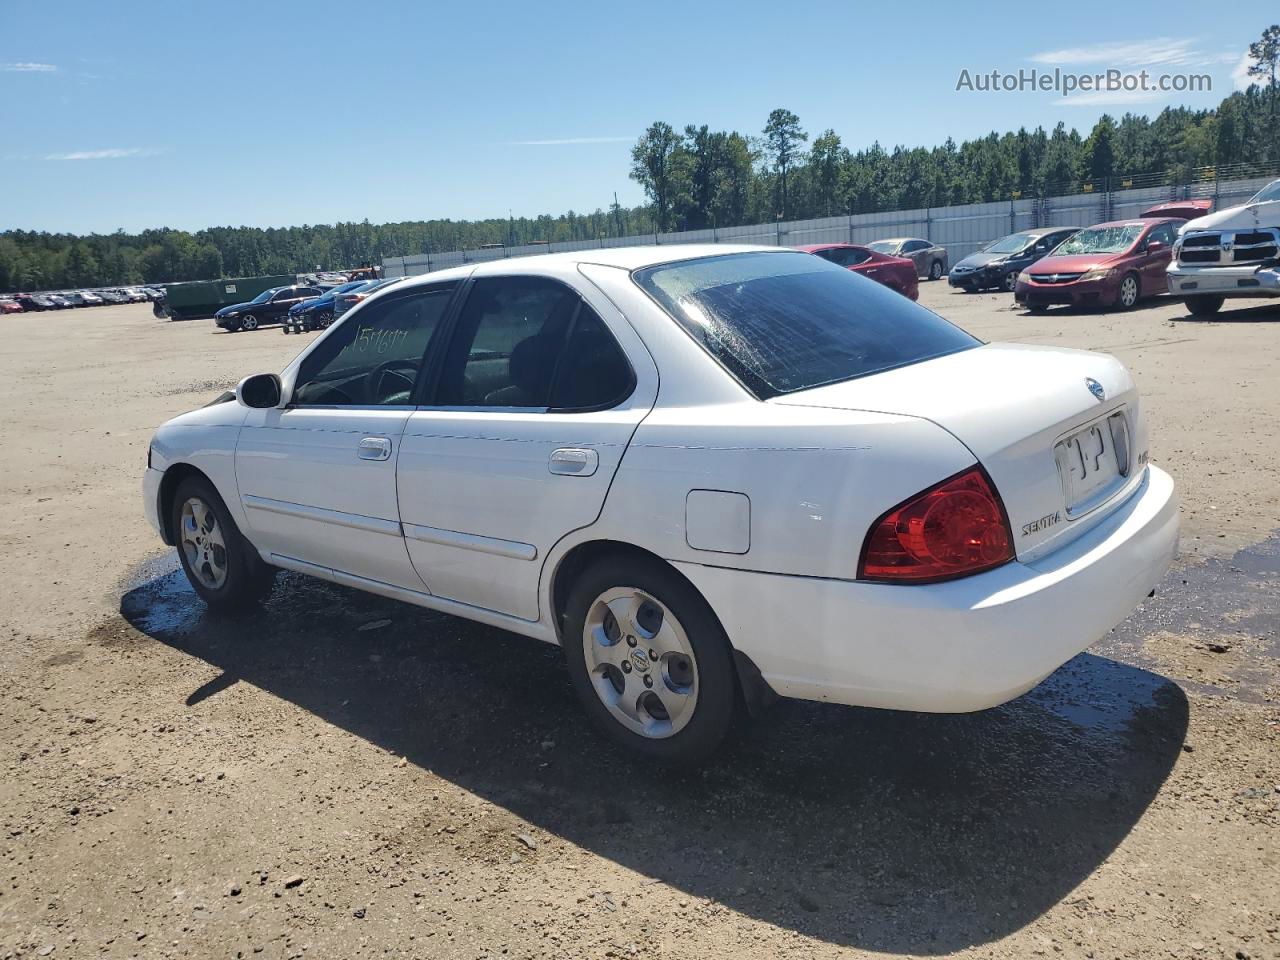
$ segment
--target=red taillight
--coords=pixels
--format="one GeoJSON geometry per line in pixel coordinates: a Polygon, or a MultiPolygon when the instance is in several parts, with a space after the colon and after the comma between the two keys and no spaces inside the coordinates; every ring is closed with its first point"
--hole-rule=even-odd
{"type": "Polygon", "coordinates": [[[969,575],[994,568],[1013,559],[1012,535],[1002,502],[984,471],[976,466],[939,483],[888,512],[873,525],[864,546],[858,573],[860,579],[909,583],[932,582],[969,575]]]}

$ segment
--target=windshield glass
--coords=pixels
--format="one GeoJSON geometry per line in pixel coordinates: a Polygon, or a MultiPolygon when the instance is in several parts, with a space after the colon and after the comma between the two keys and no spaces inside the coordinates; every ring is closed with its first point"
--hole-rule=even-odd
{"type": "Polygon", "coordinates": [[[1248,203],[1256,203],[1270,201],[1280,201],[1280,180],[1278,180],[1259,191],[1248,203]]]}
{"type": "Polygon", "coordinates": [[[818,257],[800,253],[746,253],[690,260],[638,270],[632,276],[696,342],[760,399],[863,376],[975,347],[981,342],[893,290],[818,257]]]}
{"type": "Polygon", "coordinates": [[[264,303],[270,300],[271,296],[279,290],[285,288],[272,288],[262,292],[250,302],[255,304],[260,303],[264,303]]]}
{"type": "Polygon", "coordinates": [[[1019,252],[1036,240],[1037,236],[1032,234],[1018,233],[997,240],[985,247],[983,252],[994,253],[1014,253],[1019,252]]]}
{"type": "Polygon", "coordinates": [[[878,241],[868,244],[869,248],[877,252],[887,254],[891,254],[895,252],[899,245],[898,241],[878,241]]]}
{"type": "Polygon", "coordinates": [[[1076,254],[1119,253],[1127,250],[1142,233],[1144,226],[1138,223],[1118,226],[1085,229],[1071,237],[1053,251],[1055,256],[1076,254]]]}

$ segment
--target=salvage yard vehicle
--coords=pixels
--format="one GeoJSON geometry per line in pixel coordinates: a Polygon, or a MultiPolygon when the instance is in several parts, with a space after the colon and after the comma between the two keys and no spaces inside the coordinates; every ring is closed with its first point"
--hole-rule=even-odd
{"type": "Polygon", "coordinates": [[[152,312],[158,317],[168,317],[175,320],[185,320],[211,317],[224,307],[250,300],[260,295],[263,291],[295,283],[293,275],[275,275],[271,276],[228,278],[210,281],[192,281],[166,284],[164,297],[155,301],[152,312]]]}
{"type": "Polygon", "coordinates": [[[1167,274],[1169,292],[1182,300],[1193,315],[1210,316],[1218,312],[1227,298],[1252,297],[1280,297],[1280,180],[1276,180],[1261,190],[1245,204],[1225,209],[1182,226],[1175,241],[1173,260],[1167,274]]]}
{"type": "Polygon", "coordinates": [[[1148,462],[1147,429],[1132,376],[1114,356],[1050,347],[984,343],[896,292],[819,257],[779,248],[696,245],[587,250],[446,269],[383,288],[321,334],[282,372],[245,377],[232,395],[161,425],[150,443],[143,485],[145,513],[212,609],[238,608],[264,597],[281,567],[563,645],[573,685],[591,719],[620,744],[655,760],[691,763],[712,753],[741,714],[779,696],[936,713],[980,710],[1018,697],[1125,618],[1159,581],[1175,555],[1179,523],[1171,478],[1148,462]]]}
{"type": "Polygon", "coordinates": [[[979,251],[959,261],[949,272],[948,279],[951,285],[971,293],[993,288],[1011,292],[1015,289],[1017,274],[1051,252],[1061,243],[1078,232],[1078,228],[1070,227],[1053,230],[1031,230],[1013,234],[993,241],[979,251]]]}
{"type": "Polygon", "coordinates": [[[356,291],[369,286],[370,281],[359,280],[348,282],[324,291],[315,298],[301,300],[291,306],[282,322],[282,331],[286,334],[308,332],[327,327],[333,320],[336,297],[344,293],[356,291]]]}
{"type": "Polygon", "coordinates": [[[214,318],[217,326],[232,332],[257,330],[262,325],[282,322],[292,307],[305,300],[319,297],[322,292],[317,287],[288,285],[265,290],[249,302],[230,305],[217,311],[214,318]]]}
{"type": "Polygon", "coordinates": [[[406,278],[400,277],[367,280],[365,286],[339,294],[335,297],[334,306],[334,313],[335,319],[341,316],[375,292],[393,284],[399,283],[406,278]]]}
{"type": "Polygon", "coordinates": [[[915,263],[919,279],[938,280],[948,272],[948,253],[945,247],[934,244],[927,240],[916,238],[892,238],[873,242],[867,245],[873,251],[890,256],[910,259],[915,263]]]}
{"type": "Polygon", "coordinates": [[[813,254],[881,283],[913,300],[917,300],[919,294],[918,279],[914,263],[909,259],[879,253],[864,245],[850,244],[819,244],[798,246],[794,249],[813,254]]]}
{"type": "Polygon", "coordinates": [[[1050,254],[1018,274],[1014,300],[1034,313],[1043,312],[1051,305],[1064,304],[1079,307],[1131,309],[1142,298],[1164,293],[1166,289],[1165,273],[1169,263],[1176,230],[1185,221],[1166,218],[1138,219],[1101,224],[1079,231],[1050,254]]]}

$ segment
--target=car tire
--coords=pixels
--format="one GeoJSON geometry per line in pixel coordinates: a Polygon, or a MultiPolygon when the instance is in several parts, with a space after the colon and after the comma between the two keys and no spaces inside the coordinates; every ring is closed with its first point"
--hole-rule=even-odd
{"type": "Polygon", "coordinates": [[[1001,284],[1001,289],[1005,292],[1011,293],[1015,291],[1017,280],[1017,274],[1013,271],[1009,271],[1003,276],[1001,284]]]}
{"type": "Polygon", "coordinates": [[[1205,295],[1186,297],[1184,303],[1192,315],[1200,317],[1214,316],[1222,307],[1226,299],[1221,296],[1205,295]]]}
{"type": "Polygon", "coordinates": [[[930,280],[935,281],[940,280],[943,275],[943,269],[941,261],[934,260],[930,267],[928,276],[930,280]]]}
{"type": "Polygon", "coordinates": [[[193,588],[210,609],[220,612],[241,611],[254,605],[269,593],[273,585],[276,570],[262,560],[256,549],[243,537],[217,491],[204,477],[192,476],[179,482],[170,505],[170,527],[184,573],[193,588]]]}
{"type": "Polygon", "coordinates": [[[711,607],[685,579],[658,561],[618,557],[592,565],[575,582],[567,599],[562,638],[572,684],[590,718],[604,734],[630,752],[653,761],[676,766],[692,766],[706,759],[721,745],[739,719],[742,701],[730,643],[711,607]]]}
{"type": "Polygon", "coordinates": [[[1137,274],[1131,272],[1124,275],[1121,280],[1117,291],[1115,305],[1119,310],[1130,310],[1135,306],[1140,298],[1140,283],[1137,274]]]}
{"type": "Polygon", "coordinates": [[[240,325],[240,329],[247,331],[253,331],[257,329],[259,325],[258,317],[251,315],[247,315],[242,318],[240,325]]]}

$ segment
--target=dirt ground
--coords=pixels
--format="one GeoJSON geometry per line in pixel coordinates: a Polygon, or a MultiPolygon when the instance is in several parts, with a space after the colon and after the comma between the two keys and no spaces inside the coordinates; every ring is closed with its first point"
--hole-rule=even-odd
{"type": "Polygon", "coordinates": [[[922,301],[981,336],[1109,350],[1131,365],[1143,391],[1155,460],[1176,477],[1183,505],[1183,558],[1156,595],[1119,628],[1022,699],[970,716],[921,716],[790,702],[779,704],[701,774],[665,775],[629,761],[586,728],[554,647],[288,574],[261,613],[236,622],[208,618],[143,518],[139,487],[150,432],[164,419],[205,402],[244,374],[279,369],[311,337],[216,333],[211,321],[157,322],[145,305],[2,317],[0,535],[0,957],[68,957],[835,957],[860,956],[1280,958],[1280,307],[1235,305],[1216,322],[1196,321],[1167,299],[1126,314],[1024,316],[1004,294],[968,296],[922,283],[922,301]]]}

